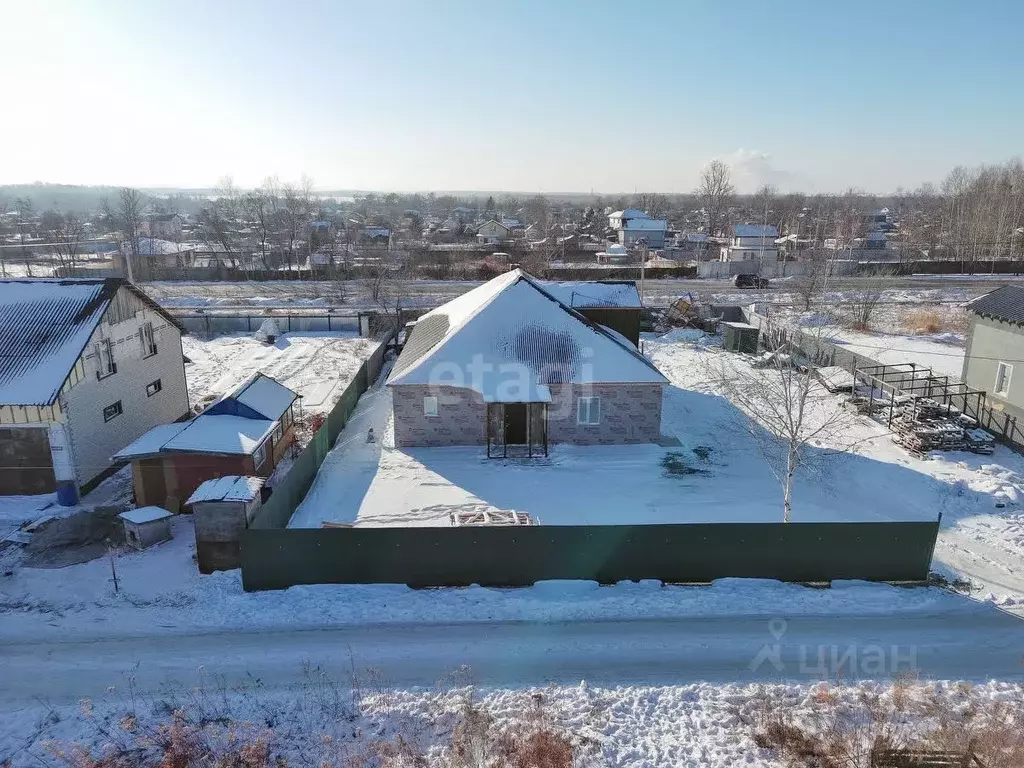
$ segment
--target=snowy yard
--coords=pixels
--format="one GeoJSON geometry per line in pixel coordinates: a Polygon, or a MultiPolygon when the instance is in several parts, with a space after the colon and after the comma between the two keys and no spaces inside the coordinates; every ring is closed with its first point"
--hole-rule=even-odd
{"type": "MultiPolygon", "coordinates": [[[[291,527],[318,527],[325,520],[372,526],[448,525],[450,512],[507,509],[530,513],[543,524],[781,520],[781,489],[749,432],[746,418],[712,386],[713,368],[721,362],[747,367],[748,359],[724,353],[718,345],[685,341],[685,333],[644,340],[647,353],[671,382],[663,401],[662,432],[679,438],[681,446],[552,446],[548,460],[487,460],[481,448],[426,448],[398,451],[390,441],[390,394],[380,381],[363,398],[291,522],[291,527]],[[663,466],[666,456],[674,456],[696,472],[675,476],[663,466]],[[371,426],[379,439],[369,444],[365,436],[371,426]]],[[[936,568],[971,579],[976,595],[1008,606],[1024,602],[1024,458],[1000,445],[992,457],[963,453],[915,458],[892,442],[884,426],[864,417],[850,417],[840,441],[813,446],[807,471],[798,476],[794,493],[794,520],[930,520],[943,513],[943,526],[936,554],[936,568]]],[[[824,408],[840,409],[840,397],[823,396],[824,408]]]]}
{"type": "Polygon", "coordinates": [[[376,341],[340,332],[297,332],[284,334],[272,345],[268,345],[249,334],[234,334],[209,338],[186,336],[182,338],[184,354],[191,362],[186,364],[186,374],[190,398],[193,404],[217,397],[259,370],[302,395],[302,407],[305,412],[326,412],[331,410],[363,362],[376,346],[376,341]]]}
{"type": "Polygon", "coordinates": [[[852,352],[875,360],[882,364],[914,363],[930,368],[938,375],[946,375],[960,379],[962,373],[965,353],[963,337],[949,333],[922,335],[905,335],[878,333],[865,333],[844,329],[828,329],[825,338],[829,341],[852,352]]]}

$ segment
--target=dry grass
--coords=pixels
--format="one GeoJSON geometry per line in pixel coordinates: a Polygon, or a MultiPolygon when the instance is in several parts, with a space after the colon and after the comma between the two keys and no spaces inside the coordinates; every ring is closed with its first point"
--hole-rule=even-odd
{"type": "Polygon", "coordinates": [[[425,718],[392,717],[399,707],[394,693],[378,673],[370,671],[362,681],[353,674],[350,699],[321,668],[305,666],[299,700],[289,705],[266,693],[258,680],[244,689],[219,687],[201,674],[199,686],[191,688],[182,701],[156,703],[145,716],[135,713],[146,709],[131,688],[116,710],[103,712],[89,700],[81,702],[80,714],[86,725],[77,741],[43,743],[47,754],[36,757],[41,765],[59,765],[68,768],[285,768],[289,766],[315,766],[319,768],[584,768],[599,754],[598,744],[555,722],[541,694],[536,692],[516,715],[499,717],[474,700],[472,689],[448,689],[449,696],[440,696],[425,718]]]}
{"type": "Polygon", "coordinates": [[[766,696],[753,730],[755,744],[772,752],[787,768],[894,768],[907,764],[890,756],[924,751],[952,753],[961,756],[975,755],[986,768],[1019,768],[1024,765],[1024,701],[998,702],[976,694],[969,685],[961,685],[951,690],[900,680],[889,687],[846,689],[839,687],[818,689],[809,708],[766,696]]]}
{"type": "Polygon", "coordinates": [[[945,332],[961,334],[965,336],[968,329],[968,316],[965,310],[959,307],[948,307],[926,306],[904,310],[900,323],[901,330],[905,333],[913,335],[933,334],[945,332]]]}

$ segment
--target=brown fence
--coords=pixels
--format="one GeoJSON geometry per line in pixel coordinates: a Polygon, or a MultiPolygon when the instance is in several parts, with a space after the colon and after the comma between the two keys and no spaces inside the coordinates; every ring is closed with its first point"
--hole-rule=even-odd
{"type": "Polygon", "coordinates": [[[301,584],[338,583],[400,583],[415,587],[465,586],[473,584],[501,587],[525,586],[547,579],[586,579],[608,584],[623,580],[655,579],[676,583],[705,583],[724,577],[765,578],[799,582],[823,582],[840,579],[922,583],[927,579],[939,526],[939,522],[799,523],[718,523],[662,525],[303,529],[272,530],[250,529],[243,533],[241,550],[243,587],[248,591],[285,588],[301,584]]]}
{"type": "Polygon", "coordinates": [[[354,410],[361,394],[371,386],[380,374],[388,339],[384,339],[362,365],[311,441],[296,458],[283,479],[274,487],[272,495],[261,507],[250,524],[250,529],[283,529],[309,489],[323,461],[354,410]]]}

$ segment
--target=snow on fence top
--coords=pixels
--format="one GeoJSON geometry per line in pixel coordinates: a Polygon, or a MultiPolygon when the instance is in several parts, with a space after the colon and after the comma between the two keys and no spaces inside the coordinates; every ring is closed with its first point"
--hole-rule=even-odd
{"type": "Polygon", "coordinates": [[[532,383],[666,383],[665,377],[624,338],[581,316],[521,270],[510,271],[420,317],[389,379],[388,385],[426,384],[455,386],[474,390],[489,398],[511,375],[522,376],[524,370],[532,383]]]}

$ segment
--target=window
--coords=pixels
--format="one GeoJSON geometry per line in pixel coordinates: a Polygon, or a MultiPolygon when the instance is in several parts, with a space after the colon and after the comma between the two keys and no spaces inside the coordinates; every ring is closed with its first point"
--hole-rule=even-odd
{"type": "Polygon", "coordinates": [[[434,417],[438,416],[438,400],[436,396],[427,396],[423,398],[423,403],[424,415],[430,417],[434,417]]]}
{"type": "Polygon", "coordinates": [[[266,461],[267,455],[267,444],[265,440],[256,450],[253,455],[254,469],[258,469],[266,461]]]}
{"type": "Polygon", "coordinates": [[[1006,396],[1008,393],[1013,370],[1013,366],[1000,362],[997,368],[996,378],[994,388],[994,394],[1006,396]]]}
{"type": "Polygon", "coordinates": [[[293,419],[292,408],[290,405],[283,415],[282,422],[285,428],[288,428],[292,423],[293,419]]]}
{"type": "Polygon", "coordinates": [[[146,391],[147,397],[153,396],[155,394],[161,391],[162,387],[161,379],[157,379],[146,386],[146,391]]]}
{"type": "Polygon", "coordinates": [[[103,409],[104,422],[108,422],[122,414],[122,402],[119,400],[103,409]]]}
{"type": "Polygon", "coordinates": [[[141,328],[139,334],[141,342],[143,359],[157,353],[157,350],[152,323],[147,322],[141,328]]]}
{"type": "Polygon", "coordinates": [[[578,425],[596,425],[600,423],[600,397],[581,397],[578,399],[577,418],[578,425]]]}
{"type": "Polygon", "coordinates": [[[96,358],[97,370],[97,379],[102,379],[117,372],[117,368],[114,362],[112,352],[112,346],[109,339],[104,339],[94,344],[94,353],[96,358]]]}
{"type": "Polygon", "coordinates": [[[281,423],[279,421],[272,434],[272,438],[275,448],[279,443],[282,438],[284,429],[281,423]]]}

